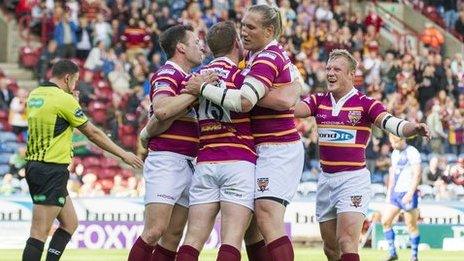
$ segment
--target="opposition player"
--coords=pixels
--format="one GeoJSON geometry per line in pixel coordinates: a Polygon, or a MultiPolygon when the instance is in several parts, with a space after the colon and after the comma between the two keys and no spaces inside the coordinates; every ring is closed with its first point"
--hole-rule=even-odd
{"type": "Polygon", "coordinates": [[[78,102],[73,96],[76,83],[79,78],[79,67],[69,60],[61,60],[53,65],[51,79],[32,91],[28,97],[26,110],[29,134],[27,143],[26,166],[26,178],[33,203],[32,222],[29,236],[21,260],[28,261],[41,260],[44,245],[55,218],[59,221],[59,228],[55,231],[49,244],[46,260],[59,260],[67,244],[78,225],[77,216],[66,187],[69,176],[68,167],[72,157],[72,137],[73,129],[77,128],[94,143],[103,149],[117,156],[132,167],[142,167],[142,161],[132,153],[125,151],[110,140],[106,134],[93,125],[84,114],[78,102]]]}
{"type": "Polygon", "coordinates": [[[371,135],[371,124],[374,124],[380,128],[401,137],[407,137],[418,134],[429,138],[429,130],[424,123],[416,124],[398,118],[388,113],[381,103],[357,91],[353,86],[353,80],[357,63],[351,54],[345,50],[336,49],[330,53],[326,69],[329,92],[314,94],[295,106],[295,117],[302,117],[315,116],[318,127],[320,159],[322,174],[318,181],[318,188],[316,196],[316,214],[324,244],[324,252],[329,260],[338,260],[349,261],[359,260],[358,249],[358,241],[370,199],[370,174],[366,167],[365,154],[365,149],[371,135]]]}
{"type": "Polygon", "coordinates": [[[267,108],[270,104],[266,97],[272,94],[271,88],[279,88],[292,82],[294,78],[292,72],[293,66],[283,48],[276,40],[279,36],[282,29],[282,23],[279,10],[266,5],[256,5],[249,8],[243,17],[241,35],[245,49],[250,51],[247,59],[247,67],[243,72],[246,76],[240,89],[219,88],[214,85],[201,82],[192,77],[186,87],[191,93],[200,93],[203,97],[224,108],[238,112],[248,112],[257,104],[256,108],[251,111],[251,125],[258,155],[256,169],[255,200],[255,213],[258,226],[265,240],[270,254],[274,260],[293,260],[294,256],[292,245],[284,230],[284,215],[286,206],[295,194],[302,173],[304,152],[300,137],[295,127],[293,111],[288,109],[293,106],[299,95],[299,88],[282,88],[282,94],[277,99],[286,99],[280,111],[267,108]]]}
{"type": "Polygon", "coordinates": [[[198,144],[198,124],[195,111],[189,107],[197,98],[188,94],[180,94],[182,83],[191,69],[201,63],[203,54],[198,37],[193,33],[193,28],[189,26],[177,25],[166,30],[160,37],[160,44],[169,59],[153,76],[151,82],[150,98],[152,102],[150,112],[150,116],[154,115],[161,119],[168,119],[174,116],[175,119],[166,131],[148,140],[149,153],[146,159],[143,171],[146,185],[145,204],[145,221],[143,233],[136,241],[129,254],[129,260],[174,260],[178,246],[188,214],[188,189],[193,173],[191,160],[196,156],[198,144]]]}
{"type": "Polygon", "coordinates": [[[394,150],[391,156],[392,161],[390,170],[387,194],[387,199],[390,203],[382,213],[382,223],[385,237],[389,245],[389,255],[386,259],[387,261],[398,260],[394,242],[395,240],[395,234],[392,228],[392,221],[399,213],[403,209],[405,221],[410,236],[412,253],[411,260],[418,260],[418,247],[420,239],[417,223],[419,215],[418,206],[418,195],[417,186],[419,185],[421,176],[421,156],[418,150],[412,146],[407,144],[405,140],[390,134],[390,142],[394,150]]]}
{"type": "MultiPolygon", "coordinates": [[[[241,256],[240,251],[242,241],[250,220],[253,207],[254,179],[255,165],[257,156],[254,147],[249,114],[233,112],[216,104],[201,96],[198,110],[200,130],[200,146],[197,157],[197,163],[189,192],[190,200],[187,234],[178,254],[177,260],[183,261],[190,260],[198,260],[198,255],[209,236],[219,211],[221,212],[221,246],[216,260],[240,260],[241,256]]],[[[206,37],[208,45],[215,59],[200,70],[200,73],[211,71],[218,75],[223,88],[236,89],[242,85],[244,77],[237,66],[243,55],[243,47],[236,31],[234,23],[229,21],[217,23],[210,28],[206,37]]]]}

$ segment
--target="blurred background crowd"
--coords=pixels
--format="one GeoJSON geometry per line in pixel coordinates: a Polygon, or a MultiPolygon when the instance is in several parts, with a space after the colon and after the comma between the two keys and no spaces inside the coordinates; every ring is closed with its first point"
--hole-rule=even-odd
{"type": "MultiPolygon", "coordinates": [[[[331,50],[342,47],[351,51],[359,63],[356,73],[355,88],[383,102],[393,114],[413,122],[426,122],[432,131],[432,139],[429,143],[415,137],[407,141],[422,153],[423,176],[420,188],[422,197],[437,200],[464,199],[464,58],[462,53],[445,54],[444,49],[447,43],[443,34],[443,29],[462,41],[464,34],[464,1],[401,1],[428,16],[431,20],[417,36],[418,45],[384,45],[380,32],[387,24],[376,11],[376,1],[367,4],[363,12],[351,7],[354,1],[320,0],[236,0],[201,0],[197,1],[169,0],[148,1],[142,0],[72,0],[68,1],[8,0],[2,1],[2,11],[23,25],[31,41],[39,41],[43,44],[37,48],[26,45],[19,50],[21,66],[32,69],[40,83],[49,78],[51,65],[61,58],[72,58],[81,68],[80,81],[77,87],[80,103],[94,122],[105,130],[107,134],[124,147],[143,155],[144,151],[139,145],[137,134],[146,121],[149,104],[150,75],[166,61],[158,43],[158,37],[163,30],[176,23],[191,24],[203,41],[209,27],[219,21],[235,20],[239,29],[241,16],[249,5],[256,3],[265,3],[279,7],[282,13],[284,28],[280,40],[294,63],[300,70],[311,93],[325,90],[325,63],[331,50]]],[[[71,176],[68,188],[72,196],[85,197],[109,195],[125,197],[144,195],[142,176],[126,168],[91,145],[85,136],[75,131],[75,159],[70,168],[71,176]]],[[[6,74],[0,76],[0,122],[2,130],[0,137],[0,195],[26,194],[27,186],[24,179],[25,151],[24,143],[27,138],[27,123],[24,110],[28,91],[6,74]]],[[[302,197],[313,197],[320,170],[317,149],[317,133],[314,118],[297,120],[297,126],[303,138],[306,150],[305,166],[298,195],[302,197]]],[[[371,171],[374,193],[380,197],[385,196],[391,149],[386,134],[374,127],[367,151],[368,167],[371,171]]]]}

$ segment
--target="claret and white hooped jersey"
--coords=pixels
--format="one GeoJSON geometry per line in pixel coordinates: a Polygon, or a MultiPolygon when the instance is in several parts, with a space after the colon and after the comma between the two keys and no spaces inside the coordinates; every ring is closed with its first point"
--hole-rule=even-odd
{"type": "MultiPolygon", "coordinates": [[[[257,157],[254,146],[254,140],[252,134],[250,123],[250,115],[247,113],[239,113],[228,110],[225,108],[213,103],[204,97],[200,97],[199,106],[197,111],[199,120],[200,130],[200,147],[197,158],[197,163],[206,162],[222,162],[244,160],[255,164],[257,157]]],[[[243,83],[244,77],[241,71],[233,61],[226,57],[218,57],[200,70],[200,72],[209,71],[213,71],[219,75],[221,88],[239,89],[243,83]]]]}
{"type": "Polygon", "coordinates": [[[318,130],[320,159],[322,170],[327,173],[331,173],[361,169],[366,166],[365,150],[370,138],[371,130],[371,126],[380,114],[386,111],[385,107],[378,101],[359,92],[354,88],[336,103],[331,93],[319,93],[311,95],[303,101],[307,105],[311,112],[311,116],[315,116],[318,130]]]}

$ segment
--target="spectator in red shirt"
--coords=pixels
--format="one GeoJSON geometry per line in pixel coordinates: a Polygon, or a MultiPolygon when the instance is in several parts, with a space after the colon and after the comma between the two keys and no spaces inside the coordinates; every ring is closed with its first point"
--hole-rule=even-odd
{"type": "Polygon", "coordinates": [[[371,11],[370,11],[368,16],[366,17],[364,21],[364,25],[366,28],[370,25],[372,25],[375,27],[377,34],[383,24],[383,21],[381,17],[373,10],[371,11]]]}
{"type": "Polygon", "coordinates": [[[121,40],[125,43],[129,60],[131,60],[137,53],[142,53],[147,46],[150,40],[150,36],[146,30],[140,26],[134,18],[130,18],[128,26],[121,37],[121,40]]]}

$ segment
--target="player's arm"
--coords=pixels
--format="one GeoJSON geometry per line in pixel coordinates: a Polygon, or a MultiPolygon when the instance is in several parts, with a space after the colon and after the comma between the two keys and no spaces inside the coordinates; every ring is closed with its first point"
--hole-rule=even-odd
{"type": "Polygon", "coordinates": [[[176,115],[180,115],[180,113],[184,111],[195,101],[196,101],[197,97],[187,93],[183,93],[175,96],[169,96],[165,94],[156,95],[153,99],[152,103],[154,110],[154,115],[158,121],[164,121],[176,115]]]}
{"type": "Polygon", "coordinates": [[[383,112],[377,116],[374,122],[375,125],[380,128],[399,137],[405,138],[417,135],[425,136],[430,141],[430,132],[428,126],[424,123],[413,123],[403,119],[398,118],[394,116],[387,112],[383,112]]]}
{"type": "Polygon", "coordinates": [[[71,95],[66,94],[62,96],[57,105],[58,115],[63,118],[69,123],[71,127],[78,128],[88,139],[101,148],[121,158],[125,162],[133,167],[141,168],[144,162],[131,152],[127,152],[114,143],[106,134],[91,123],[85,115],[76,99],[71,95]]]}
{"type": "Polygon", "coordinates": [[[259,106],[279,111],[283,111],[288,110],[296,105],[299,100],[300,95],[302,87],[301,83],[299,81],[295,81],[291,83],[282,87],[276,88],[271,88],[269,92],[257,103],[259,106]]]}
{"type": "Polygon", "coordinates": [[[289,109],[295,106],[298,101],[300,101],[300,96],[302,92],[304,83],[303,79],[297,67],[292,64],[290,70],[291,74],[292,82],[284,86],[277,88],[271,88],[270,90],[258,103],[259,106],[279,111],[284,111],[289,109]]]}
{"type": "Polygon", "coordinates": [[[132,153],[128,152],[124,150],[113,142],[106,134],[90,122],[88,121],[77,128],[91,141],[98,146],[104,150],[109,152],[119,157],[125,162],[133,167],[141,168],[143,165],[143,161],[132,153]]]}
{"type": "Polygon", "coordinates": [[[262,98],[263,98],[268,91],[268,87],[264,85],[261,81],[251,76],[246,76],[240,89],[230,89],[223,87],[219,87],[213,84],[207,83],[201,80],[199,80],[201,76],[194,76],[187,82],[186,89],[189,93],[201,95],[214,103],[229,110],[237,112],[249,112],[257,103],[262,98]]]}
{"type": "Polygon", "coordinates": [[[148,141],[151,137],[153,137],[157,136],[168,130],[174,121],[185,114],[187,110],[184,110],[170,118],[161,121],[157,119],[155,115],[152,116],[141,131],[140,134],[140,139],[143,147],[147,149],[148,141]]]}

